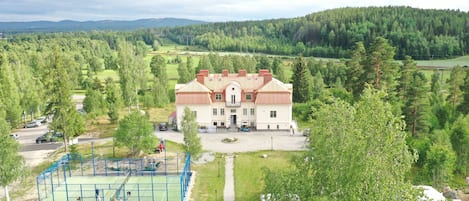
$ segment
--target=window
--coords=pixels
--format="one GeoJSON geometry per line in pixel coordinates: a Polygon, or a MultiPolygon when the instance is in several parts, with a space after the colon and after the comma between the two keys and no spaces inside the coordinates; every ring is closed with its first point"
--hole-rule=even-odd
{"type": "Polygon", "coordinates": [[[224,110],[224,108],[220,108],[220,115],[223,116],[225,115],[224,110]]]}
{"type": "Polygon", "coordinates": [[[252,100],[252,95],[250,94],[246,94],[246,100],[252,100]]]}
{"type": "Polygon", "coordinates": [[[271,130],[270,129],[270,125],[267,125],[267,129],[271,130]]]}
{"type": "Polygon", "coordinates": [[[215,99],[218,100],[222,100],[222,94],[215,94],[215,99]]]}
{"type": "Polygon", "coordinates": [[[236,109],[231,109],[230,112],[232,113],[236,113],[236,109]]]}
{"type": "Polygon", "coordinates": [[[236,103],[236,96],[235,95],[231,95],[231,103],[234,104],[236,103]]]}
{"type": "Polygon", "coordinates": [[[246,117],[247,113],[247,108],[243,108],[243,115],[245,115],[246,117]]]}
{"type": "Polygon", "coordinates": [[[251,116],[255,115],[255,110],[256,109],[252,108],[250,110],[250,115],[253,115],[251,116]]]}
{"type": "Polygon", "coordinates": [[[217,116],[217,109],[215,107],[213,110],[213,116],[217,116]]]}
{"type": "Polygon", "coordinates": [[[279,129],[279,125],[277,125],[277,131],[279,129]]]}
{"type": "Polygon", "coordinates": [[[221,122],[220,125],[223,126],[225,125],[224,122],[221,122]]]}
{"type": "Polygon", "coordinates": [[[217,122],[213,122],[213,126],[217,126],[217,122]]]}
{"type": "Polygon", "coordinates": [[[270,117],[272,118],[276,118],[277,116],[277,111],[270,111],[270,117]]]}

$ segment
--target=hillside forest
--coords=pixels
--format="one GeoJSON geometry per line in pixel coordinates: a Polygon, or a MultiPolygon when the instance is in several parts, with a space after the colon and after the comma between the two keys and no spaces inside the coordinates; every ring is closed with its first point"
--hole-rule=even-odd
{"type": "MultiPolygon", "coordinates": [[[[301,128],[319,129],[313,132],[323,133],[331,126],[338,130],[347,130],[348,123],[362,126],[377,134],[373,139],[378,141],[388,139],[366,121],[399,126],[382,130],[398,142],[398,151],[407,153],[399,161],[389,164],[377,159],[373,162],[387,165],[400,164],[403,171],[398,173],[403,181],[414,184],[428,184],[440,188],[446,185],[462,187],[468,173],[469,157],[469,69],[465,66],[454,66],[444,69],[419,69],[414,59],[448,58],[465,55],[469,47],[468,23],[469,15],[459,11],[423,10],[404,7],[383,7],[379,8],[347,8],[325,11],[293,19],[219,23],[171,28],[147,29],[126,32],[102,31],[59,33],[34,33],[13,35],[6,40],[0,40],[0,117],[12,128],[20,128],[25,120],[34,116],[53,114],[55,119],[54,128],[65,131],[65,135],[77,136],[85,132],[87,123],[95,118],[105,116],[109,119],[109,124],[117,124],[122,117],[122,111],[163,107],[174,102],[174,84],[192,81],[199,70],[208,69],[214,73],[220,73],[224,68],[233,73],[245,68],[249,73],[256,73],[260,69],[269,69],[278,80],[293,83],[293,113],[301,128]],[[71,95],[76,92],[85,93],[84,108],[86,115],[80,115],[72,108],[71,95]],[[376,108],[384,108],[376,120],[364,114],[376,108]],[[330,116],[335,110],[339,114],[357,116],[350,122],[338,115],[330,116]],[[328,124],[325,117],[346,123],[328,124]],[[316,59],[311,55],[346,59],[316,59]],[[169,46],[180,47],[177,53],[168,51],[169,46]],[[253,52],[261,52],[282,55],[248,54],[253,52]],[[238,51],[234,54],[220,53],[216,51],[238,51]]],[[[324,197],[323,192],[302,192],[317,198],[324,197]]],[[[311,171],[303,166],[298,166],[298,170],[311,171]]],[[[351,138],[345,138],[347,143],[356,143],[351,138]]],[[[295,172],[282,175],[289,178],[295,172]]],[[[311,142],[315,141],[315,135],[310,135],[311,142]]]]}

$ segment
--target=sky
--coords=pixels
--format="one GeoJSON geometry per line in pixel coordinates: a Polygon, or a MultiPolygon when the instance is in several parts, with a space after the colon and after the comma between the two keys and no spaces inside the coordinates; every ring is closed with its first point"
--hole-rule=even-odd
{"type": "Polygon", "coordinates": [[[29,21],[46,20],[50,21],[73,20],[81,21],[96,20],[132,20],[148,18],[163,18],[167,17],[182,18],[207,21],[211,22],[234,21],[255,20],[298,17],[315,12],[336,8],[347,7],[390,6],[409,6],[419,8],[444,9],[458,9],[465,12],[469,11],[469,4],[462,0],[415,0],[411,1],[407,0],[0,0],[0,21],[4,22],[19,21],[29,21]]]}

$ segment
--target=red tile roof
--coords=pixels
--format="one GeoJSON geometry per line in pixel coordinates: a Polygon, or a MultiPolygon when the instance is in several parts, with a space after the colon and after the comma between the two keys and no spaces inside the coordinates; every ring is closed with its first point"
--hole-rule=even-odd
{"type": "Polygon", "coordinates": [[[199,104],[211,104],[211,101],[208,93],[177,93],[176,96],[176,104],[194,104],[192,105],[199,104]]]}
{"type": "Polygon", "coordinates": [[[255,105],[256,104],[292,104],[290,93],[258,93],[256,97],[255,105]]]}

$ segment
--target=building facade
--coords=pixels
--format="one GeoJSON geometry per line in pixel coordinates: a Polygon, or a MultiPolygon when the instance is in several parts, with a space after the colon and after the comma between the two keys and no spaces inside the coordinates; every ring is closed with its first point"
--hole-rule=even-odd
{"type": "Polygon", "coordinates": [[[223,70],[221,74],[209,74],[208,70],[201,70],[193,81],[185,84],[178,84],[175,86],[177,127],[181,129],[181,123],[183,116],[185,107],[189,107],[195,114],[200,127],[237,128],[242,126],[246,126],[254,128],[258,130],[288,130],[292,122],[292,85],[283,83],[277,79],[273,78],[271,73],[267,70],[260,70],[258,74],[247,74],[245,70],[241,70],[236,74],[230,74],[227,70],[223,70]]]}

